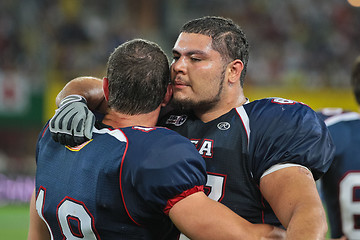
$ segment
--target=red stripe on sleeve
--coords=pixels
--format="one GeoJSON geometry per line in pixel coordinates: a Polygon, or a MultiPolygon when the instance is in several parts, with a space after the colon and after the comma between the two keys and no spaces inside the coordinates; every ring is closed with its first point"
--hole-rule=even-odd
{"type": "Polygon", "coordinates": [[[49,126],[49,125],[48,123],[44,130],[42,134],[42,138],[43,137],[45,133],[49,126]]]}
{"type": "Polygon", "coordinates": [[[202,185],[200,186],[196,186],[190,189],[186,190],[180,194],[175,196],[174,198],[168,200],[166,205],[163,211],[164,211],[165,214],[168,215],[170,210],[176,203],[190,195],[197,192],[204,191],[204,186],[202,185]]]}

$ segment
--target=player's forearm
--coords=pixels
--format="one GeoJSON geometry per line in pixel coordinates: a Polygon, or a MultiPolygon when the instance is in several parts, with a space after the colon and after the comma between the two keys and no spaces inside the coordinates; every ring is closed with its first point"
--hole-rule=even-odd
{"type": "Polygon", "coordinates": [[[315,182],[313,182],[312,175],[307,178],[302,178],[303,186],[298,186],[303,189],[296,195],[298,200],[294,199],[290,202],[294,203],[292,208],[289,204],[288,214],[289,213],[288,217],[288,221],[285,220],[287,227],[287,239],[292,240],[304,239],[313,240],[321,240],[325,238],[328,228],[327,224],[325,211],[315,185],[315,182]]]}
{"type": "Polygon", "coordinates": [[[56,97],[56,105],[59,106],[61,100],[67,96],[74,94],[81,95],[87,100],[87,104],[90,110],[98,110],[104,112],[106,111],[106,103],[103,92],[102,87],[102,80],[97,78],[89,77],[78,77],[68,82],[65,86],[56,97]]]}
{"type": "Polygon", "coordinates": [[[312,174],[308,169],[300,166],[289,167],[278,170],[263,177],[260,183],[260,189],[264,197],[269,203],[282,224],[287,230],[287,239],[304,239],[311,240],[324,239],[327,229],[327,225],[325,213],[321,200],[318,194],[312,174]]]}
{"type": "Polygon", "coordinates": [[[321,205],[316,207],[314,203],[309,205],[304,204],[304,205],[297,208],[294,213],[291,219],[287,228],[287,240],[299,240],[303,239],[316,240],[321,240],[325,239],[326,233],[328,229],[325,213],[323,208],[321,205]]]}
{"type": "Polygon", "coordinates": [[[180,230],[192,239],[224,239],[228,240],[235,239],[253,240],[266,239],[265,236],[271,239],[284,239],[284,232],[269,225],[259,224],[252,224],[234,213],[230,209],[219,203],[212,200],[202,193],[196,193],[187,197],[174,205],[170,212],[169,216],[178,228],[180,230]]]}

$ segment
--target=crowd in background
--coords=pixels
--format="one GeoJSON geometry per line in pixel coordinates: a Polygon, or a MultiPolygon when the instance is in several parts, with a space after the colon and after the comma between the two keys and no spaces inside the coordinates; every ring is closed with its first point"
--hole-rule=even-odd
{"type": "MultiPolygon", "coordinates": [[[[360,52],[360,8],[351,7],[346,0],[286,0],[161,0],[108,0],[104,1],[94,0],[14,0],[0,2],[0,97],[5,98],[0,101],[0,118],[7,113],[5,97],[12,96],[12,91],[4,89],[14,82],[16,89],[22,88],[18,98],[24,98],[25,103],[18,107],[19,111],[28,104],[26,97],[34,94],[43,95],[51,82],[57,80],[64,84],[69,80],[80,75],[93,75],[99,77],[103,77],[108,54],[117,46],[127,40],[137,37],[144,38],[157,42],[169,55],[181,25],[188,20],[207,15],[217,15],[231,18],[243,27],[251,45],[246,84],[266,86],[294,85],[309,88],[333,87],[331,88],[349,87],[348,77],[353,60],[360,52]]],[[[23,166],[34,160],[35,146],[13,146],[22,143],[19,138],[24,132],[14,134],[16,130],[2,124],[0,131],[3,137],[0,148],[0,173],[19,173],[31,174],[31,168],[23,166]]],[[[41,121],[34,132],[38,132],[41,121]]],[[[34,137],[30,137],[31,142],[35,142],[34,137]]]]}
{"type": "Polygon", "coordinates": [[[261,0],[206,0],[125,0],[121,1],[111,0],[104,1],[92,0],[60,0],[56,1],[46,0],[30,0],[26,1],[15,0],[0,2],[0,72],[9,70],[20,72],[26,76],[27,80],[32,82],[32,87],[41,88],[48,81],[46,73],[51,70],[64,74],[66,80],[81,73],[85,73],[103,71],[105,58],[120,43],[134,37],[143,37],[156,41],[169,53],[181,25],[189,19],[205,15],[219,15],[232,18],[244,28],[252,46],[251,51],[248,78],[252,83],[270,84],[286,82],[293,74],[301,74],[304,81],[319,86],[347,86],[342,77],[349,75],[345,72],[359,49],[360,35],[360,9],[352,7],[344,0],[320,0],[316,1],[304,0],[273,1],[261,0]]]}

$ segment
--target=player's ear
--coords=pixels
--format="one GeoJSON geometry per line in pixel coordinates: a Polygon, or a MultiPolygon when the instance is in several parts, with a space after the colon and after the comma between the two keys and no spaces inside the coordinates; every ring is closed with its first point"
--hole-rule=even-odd
{"type": "Polygon", "coordinates": [[[103,80],[103,90],[106,101],[108,101],[109,96],[109,92],[108,85],[109,87],[108,78],[104,77],[103,80]]]}
{"type": "Polygon", "coordinates": [[[162,103],[161,104],[162,107],[166,106],[169,102],[171,100],[173,91],[172,90],[172,86],[170,83],[167,88],[167,91],[164,99],[162,103]]]}
{"type": "Polygon", "coordinates": [[[241,80],[240,79],[241,73],[244,67],[244,66],[243,62],[239,59],[235,59],[235,60],[228,64],[227,68],[228,74],[228,79],[230,83],[234,83],[241,80]]]}

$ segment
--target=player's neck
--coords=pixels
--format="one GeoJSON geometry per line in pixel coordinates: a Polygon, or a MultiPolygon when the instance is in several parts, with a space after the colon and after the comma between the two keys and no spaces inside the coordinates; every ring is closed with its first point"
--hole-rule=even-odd
{"type": "Polygon", "coordinates": [[[219,102],[217,105],[210,109],[194,109],[194,112],[197,117],[201,120],[206,123],[218,118],[232,110],[234,108],[239,107],[246,103],[247,99],[246,98],[243,94],[241,94],[235,98],[228,97],[221,100],[219,102]]]}
{"type": "Polygon", "coordinates": [[[154,111],[151,112],[146,114],[142,114],[134,115],[124,114],[113,110],[109,110],[107,114],[105,116],[102,122],[107,125],[111,126],[115,128],[121,128],[133,126],[154,127],[156,127],[155,126],[157,122],[160,109],[160,107],[154,111]]]}

